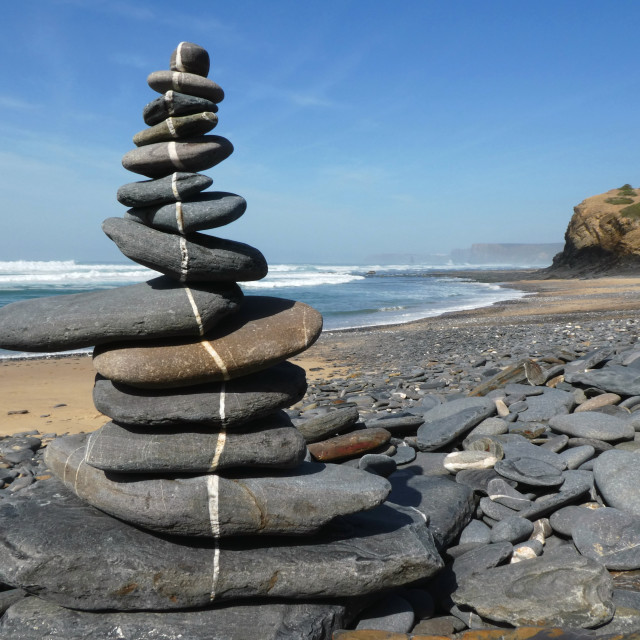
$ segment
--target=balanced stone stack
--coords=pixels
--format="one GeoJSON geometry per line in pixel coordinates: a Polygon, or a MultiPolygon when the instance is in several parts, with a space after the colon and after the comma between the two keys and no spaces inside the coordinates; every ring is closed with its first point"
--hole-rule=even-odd
{"type": "Polygon", "coordinates": [[[285,360],[310,346],[321,332],[321,315],[302,303],[260,296],[244,297],[236,282],[261,279],[268,271],[263,254],[248,245],[199,233],[232,222],[245,212],[245,199],[232,193],[204,191],[213,181],[200,173],[227,158],[234,149],[228,139],[207,133],[215,126],[223,90],[208,78],[209,55],[195,44],[181,43],[171,57],[171,70],[151,73],[148,85],[163,94],[143,109],[148,128],[133,136],[137,148],[124,155],[123,166],[150,179],[121,186],[117,199],[129,209],[124,217],[105,220],[104,231],[127,257],[164,274],[145,283],[111,290],[14,303],[0,310],[1,347],[39,352],[94,346],[96,408],[113,420],[95,432],[56,439],[48,446],[45,460],[57,479],[43,481],[0,503],[0,580],[44,599],[28,598],[11,608],[2,621],[14,638],[59,637],[194,638],[321,638],[342,625],[352,599],[433,575],[443,564],[418,511],[383,503],[392,488],[385,478],[347,466],[310,462],[304,438],[281,410],[303,398],[306,388],[305,371],[285,360]]]}

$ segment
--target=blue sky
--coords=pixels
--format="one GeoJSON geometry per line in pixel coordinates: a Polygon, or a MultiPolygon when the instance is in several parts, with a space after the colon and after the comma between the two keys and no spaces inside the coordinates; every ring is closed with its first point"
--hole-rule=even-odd
{"type": "Polygon", "coordinates": [[[226,92],[214,133],[230,138],[236,150],[228,160],[207,172],[215,180],[212,188],[242,194],[249,203],[246,215],[218,234],[259,247],[270,262],[359,262],[376,253],[437,253],[479,242],[561,242],[575,203],[628,182],[640,187],[640,162],[637,149],[639,115],[640,3],[635,0],[399,0],[395,2],[372,0],[254,0],[169,2],[162,0],[30,0],[4,5],[0,43],[5,70],[0,92],[0,186],[3,206],[0,260],[30,259],[123,260],[99,227],[103,219],[126,211],[114,198],[119,185],[141,178],[122,169],[120,159],[133,145],[130,138],[143,127],[142,107],[157,96],[145,83],[148,72],[168,68],[170,53],[182,39],[207,47],[213,61],[210,75],[226,92]]]}

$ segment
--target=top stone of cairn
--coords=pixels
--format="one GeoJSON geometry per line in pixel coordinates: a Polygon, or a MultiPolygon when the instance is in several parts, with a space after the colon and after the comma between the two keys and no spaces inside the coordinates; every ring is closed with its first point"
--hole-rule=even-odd
{"type": "Polygon", "coordinates": [[[187,42],[180,42],[177,48],[173,51],[170,61],[170,70],[175,71],[189,73],[207,77],[210,67],[210,60],[208,52],[203,48],[193,43],[187,42]]]}

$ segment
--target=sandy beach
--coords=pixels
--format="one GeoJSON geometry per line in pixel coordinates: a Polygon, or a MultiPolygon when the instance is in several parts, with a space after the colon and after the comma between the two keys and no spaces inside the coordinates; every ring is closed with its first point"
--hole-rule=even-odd
{"type": "MultiPolygon", "coordinates": [[[[436,328],[445,327],[469,329],[518,324],[534,325],[541,332],[545,332],[545,324],[553,322],[577,323],[587,320],[615,318],[636,318],[640,307],[640,277],[618,277],[583,280],[501,280],[506,286],[528,292],[525,297],[477,309],[446,314],[401,325],[372,327],[364,329],[325,332],[312,348],[291,360],[306,369],[310,381],[357,376],[360,371],[389,367],[384,359],[376,360],[372,345],[392,337],[401,339],[405,349],[411,349],[411,341],[436,328]]],[[[74,433],[94,430],[108,420],[95,409],[92,400],[92,388],[95,374],[90,356],[75,356],[51,359],[9,360],[0,363],[0,436],[37,429],[40,433],[74,433]]],[[[490,276],[494,281],[500,277],[500,273],[491,272],[490,276]]],[[[514,272],[507,272],[503,277],[513,277],[514,272]]]]}

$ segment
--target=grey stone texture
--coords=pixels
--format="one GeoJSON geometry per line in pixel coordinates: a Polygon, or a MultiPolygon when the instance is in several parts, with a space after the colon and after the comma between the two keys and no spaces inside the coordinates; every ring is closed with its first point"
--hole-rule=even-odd
{"type": "Polygon", "coordinates": [[[147,125],[152,126],[157,124],[172,116],[183,116],[207,111],[212,112],[217,112],[219,107],[212,101],[178,92],[169,90],[160,97],[147,104],[143,110],[143,119],[147,125]]]}
{"type": "Polygon", "coordinates": [[[188,199],[198,195],[202,191],[208,188],[214,182],[211,178],[202,174],[183,172],[175,172],[168,176],[154,180],[139,181],[125,184],[120,187],[117,192],[117,198],[120,203],[129,207],[138,207],[142,208],[151,207],[188,199]]]}

